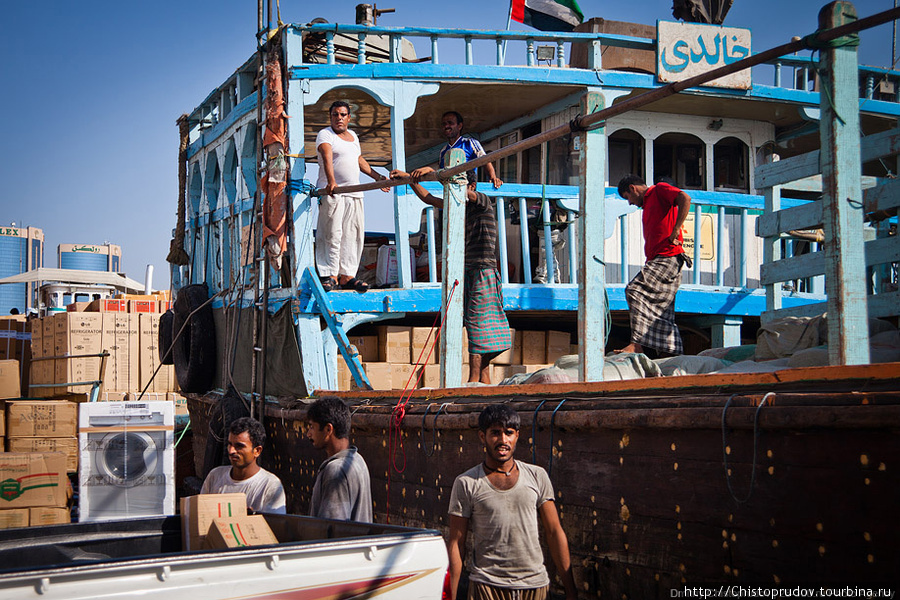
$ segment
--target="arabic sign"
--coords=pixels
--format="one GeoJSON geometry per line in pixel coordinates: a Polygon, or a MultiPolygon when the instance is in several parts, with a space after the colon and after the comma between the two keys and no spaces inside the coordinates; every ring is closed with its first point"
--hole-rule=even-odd
{"type": "MultiPolygon", "coordinates": [[[[660,82],[668,83],[683,80],[738,61],[751,55],[751,34],[749,29],[734,28],[690,23],[657,21],[657,77],[660,82]]],[[[706,83],[705,86],[743,89],[750,89],[752,85],[750,68],[706,83]]]]}
{"type": "Polygon", "coordinates": [[[87,245],[73,245],[69,251],[74,252],[100,253],[101,249],[100,247],[87,245]]]}

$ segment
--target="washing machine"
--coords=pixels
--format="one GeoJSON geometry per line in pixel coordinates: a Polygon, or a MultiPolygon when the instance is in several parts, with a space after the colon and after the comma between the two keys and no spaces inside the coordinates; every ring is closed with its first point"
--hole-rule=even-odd
{"type": "Polygon", "coordinates": [[[174,432],[174,403],[166,401],[144,402],[93,402],[80,404],[79,411],[79,522],[150,517],[175,514],[174,432]]]}

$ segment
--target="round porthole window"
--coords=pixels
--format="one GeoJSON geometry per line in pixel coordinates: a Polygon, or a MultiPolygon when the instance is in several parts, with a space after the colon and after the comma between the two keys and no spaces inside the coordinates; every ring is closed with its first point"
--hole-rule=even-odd
{"type": "Polygon", "coordinates": [[[99,457],[99,461],[102,474],[110,479],[114,484],[127,487],[140,483],[141,478],[148,474],[154,472],[157,459],[157,447],[152,437],[146,433],[138,432],[113,433],[104,437],[99,457]]]}

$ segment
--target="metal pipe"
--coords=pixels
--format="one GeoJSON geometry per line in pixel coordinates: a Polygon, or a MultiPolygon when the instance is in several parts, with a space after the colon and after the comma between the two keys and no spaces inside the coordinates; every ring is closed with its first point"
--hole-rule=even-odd
{"type": "MultiPolygon", "coordinates": [[[[666,98],[685,90],[775,59],[806,48],[806,42],[801,38],[738,61],[678,82],[674,82],[627,99],[599,111],[578,117],[571,123],[564,124],[454,167],[425,175],[420,181],[435,181],[452,177],[518,153],[570,133],[572,129],[587,128],[603,123],[612,117],[632,111],[666,98]]],[[[900,8],[894,8],[844,25],[812,34],[811,39],[818,43],[829,41],[900,18],[900,8]]],[[[386,181],[376,182],[335,188],[334,193],[341,194],[372,190],[387,186],[404,185],[413,182],[411,177],[386,181]]],[[[528,38],[533,49],[534,39],[528,38]]],[[[533,52],[530,56],[533,62],[533,52]]]]}

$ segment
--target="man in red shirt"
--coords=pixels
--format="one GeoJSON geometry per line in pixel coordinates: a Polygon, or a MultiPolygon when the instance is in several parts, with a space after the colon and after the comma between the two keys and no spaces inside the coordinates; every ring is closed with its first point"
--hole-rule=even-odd
{"type": "Polygon", "coordinates": [[[645,347],[652,348],[659,352],[674,355],[682,354],[683,348],[680,333],[675,322],[674,303],[680,281],[682,266],[686,263],[691,266],[690,260],[684,252],[683,246],[682,227],[690,209],[691,198],[683,191],[663,181],[650,187],[637,175],[628,175],[618,183],[618,194],[632,205],[642,208],[642,225],[646,263],[626,287],[625,292],[630,314],[631,332],[631,343],[617,352],[643,352],[645,347]]]}

